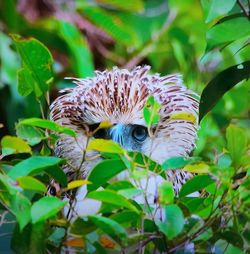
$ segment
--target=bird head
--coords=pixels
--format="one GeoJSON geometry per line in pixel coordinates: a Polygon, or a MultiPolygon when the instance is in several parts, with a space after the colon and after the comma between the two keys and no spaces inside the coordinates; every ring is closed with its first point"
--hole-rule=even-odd
{"type": "Polygon", "coordinates": [[[111,71],[95,72],[95,77],[82,79],[70,78],[77,86],[74,88],[63,91],[65,93],[57,98],[51,106],[51,119],[64,126],[69,127],[75,130],[77,134],[76,139],[63,134],[60,137],[57,143],[56,152],[58,156],[66,158],[75,167],[82,167],[82,172],[87,172],[90,166],[87,162],[81,165],[82,151],[86,148],[88,137],[85,132],[93,133],[92,138],[110,139],[118,143],[126,149],[132,151],[139,151],[149,156],[154,160],[160,163],[169,158],[175,156],[187,156],[194,148],[197,135],[198,123],[198,96],[192,91],[187,89],[182,83],[181,75],[177,74],[162,76],[158,74],[149,74],[149,66],[139,66],[130,71],[114,67],[111,71]],[[143,110],[149,96],[153,96],[156,101],[161,105],[159,112],[160,118],[157,124],[152,126],[152,131],[150,132],[143,115],[143,110]],[[102,122],[110,122],[109,128],[98,128],[102,122]]]}

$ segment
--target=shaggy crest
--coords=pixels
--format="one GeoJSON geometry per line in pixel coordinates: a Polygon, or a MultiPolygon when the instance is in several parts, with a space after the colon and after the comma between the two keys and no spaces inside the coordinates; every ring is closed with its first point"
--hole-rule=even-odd
{"type": "MultiPolygon", "coordinates": [[[[143,116],[143,110],[148,96],[153,95],[156,100],[161,104],[160,115],[160,120],[157,126],[157,131],[153,138],[149,138],[142,147],[141,151],[155,160],[160,163],[173,156],[187,156],[194,148],[197,135],[198,121],[198,96],[183,85],[181,76],[177,74],[162,76],[158,74],[148,74],[150,66],[139,66],[130,71],[115,67],[110,71],[106,70],[102,72],[98,71],[95,72],[95,77],[82,79],[74,78],[68,78],[78,85],[74,88],[64,90],[64,94],[57,98],[51,106],[51,119],[63,125],[74,129],[78,134],[76,140],[63,134],[57,144],[56,153],[57,155],[68,159],[72,167],[70,168],[65,167],[65,171],[72,171],[72,168],[80,167],[84,178],[95,162],[87,162],[80,164],[83,149],[87,142],[84,132],[88,126],[102,122],[107,121],[114,125],[120,124],[127,125],[135,125],[146,126],[143,116]]],[[[185,182],[192,174],[181,171],[171,171],[167,174],[172,181],[177,192],[184,181],[185,182]]]]}

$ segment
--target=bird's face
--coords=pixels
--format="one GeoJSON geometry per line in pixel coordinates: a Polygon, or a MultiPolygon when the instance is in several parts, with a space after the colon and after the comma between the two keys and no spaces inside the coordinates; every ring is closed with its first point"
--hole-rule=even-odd
{"type": "MultiPolygon", "coordinates": [[[[58,123],[76,130],[77,135],[76,139],[62,134],[56,148],[56,154],[67,159],[74,168],[82,167],[82,171],[86,173],[91,168],[96,161],[92,161],[81,164],[83,152],[88,142],[88,138],[85,131],[89,131],[93,133],[92,138],[110,139],[118,143],[126,149],[132,151],[139,151],[149,156],[154,160],[160,163],[172,156],[185,156],[190,153],[194,146],[197,135],[198,121],[198,100],[195,94],[182,85],[182,81],[179,75],[172,75],[160,77],[158,74],[152,75],[147,74],[149,67],[145,66],[136,68],[130,72],[126,70],[122,70],[115,68],[112,71],[98,72],[96,77],[87,79],[72,79],[79,86],[67,91],[68,93],[61,96],[51,105],[51,118],[58,123]],[[147,99],[152,94],[155,99],[161,105],[159,122],[153,131],[153,135],[149,135],[148,130],[143,115],[143,109],[146,103],[147,99]],[[111,128],[97,128],[103,122],[110,122],[111,128]]],[[[87,154],[90,158],[93,154],[90,150],[87,154]]]]}
{"type": "Polygon", "coordinates": [[[132,124],[121,124],[117,123],[119,124],[114,124],[111,128],[101,129],[94,133],[93,137],[96,138],[106,139],[110,139],[120,144],[121,146],[130,151],[138,151],[143,152],[145,147],[149,140],[149,136],[147,127],[142,125],[132,124]]]}

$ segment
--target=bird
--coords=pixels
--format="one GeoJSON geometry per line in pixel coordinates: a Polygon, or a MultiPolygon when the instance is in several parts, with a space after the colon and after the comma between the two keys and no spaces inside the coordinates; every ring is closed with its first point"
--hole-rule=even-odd
{"type": "MultiPolygon", "coordinates": [[[[187,157],[195,147],[199,127],[198,120],[199,96],[184,85],[181,74],[160,75],[159,73],[150,74],[150,65],[137,66],[130,70],[114,67],[110,70],[95,71],[95,77],[81,78],[68,78],[77,86],[61,90],[62,94],[54,100],[50,108],[50,119],[61,125],[74,129],[76,137],[61,133],[55,147],[56,156],[66,159],[67,163],[62,168],[70,179],[86,179],[95,165],[103,159],[94,151],[86,151],[86,147],[90,139],[110,139],[129,151],[137,151],[148,156],[159,164],[170,158],[179,156],[187,157]],[[149,129],[144,118],[143,110],[150,95],[160,104],[159,113],[159,120],[156,126],[152,126],[153,136],[149,133],[149,129]],[[103,122],[109,122],[109,127],[99,128],[103,122]],[[93,133],[92,137],[88,133],[93,133]],[[82,159],[85,154],[85,160],[82,159]]],[[[166,175],[167,179],[172,182],[174,191],[178,194],[183,184],[192,177],[192,173],[180,170],[167,170],[166,175]]],[[[157,192],[157,187],[163,180],[153,174],[151,183],[153,192],[157,192]]],[[[129,178],[129,174],[127,173],[122,177],[129,178]]],[[[83,187],[85,195],[87,188],[83,187]]]]}

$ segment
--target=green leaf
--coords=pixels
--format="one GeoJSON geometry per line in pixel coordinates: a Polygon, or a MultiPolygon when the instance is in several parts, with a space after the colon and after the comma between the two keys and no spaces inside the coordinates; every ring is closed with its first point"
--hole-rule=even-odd
{"type": "Polygon", "coordinates": [[[107,181],[125,169],[126,169],[125,165],[124,164],[121,160],[115,159],[111,159],[113,160],[106,160],[102,161],[95,166],[91,171],[88,177],[88,180],[93,184],[87,185],[88,191],[92,191],[107,183],[107,181]]]}
{"type": "Polygon", "coordinates": [[[200,174],[205,174],[203,173],[208,174],[209,172],[209,167],[206,163],[202,162],[201,162],[199,163],[198,163],[187,165],[183,168],[184,171],[188,171],[188,172],[200,174]]]}
{"type": "Polygon", "coordinates": [[[82,34],[73,24],[66,22],[62,20],[58,20],[58,27],[59,33],[61,36],[65,41],[66,42],[70,52],[72,59],[71,58],[72,65],[76,74],[81,77],[86,77],[93,76],[94,68],[93,60],[91,52],[88,46],[88,44],[85,38],[82,34]]]}
{"type": "Polygon", "coordinates": [[[126,231],[120,224],[113,220],[109,218],[104,217],[97,215],[93,216],[89,216],[88,218],[100,229],[105,233],[115,240],[117,241],[121,240],[124,244],[124,242],[126,243],[128,236],[126,231]]]}
{"type": "Polygon", "coordinates": [[[32,75],[28,69],[24,68],[20,69],[19,69],[17,73],[18,77],[18,93],[22,96],[26,96],[33,92],[34,91],[37,97],[40,97],[42,95],[42,91],[36,86],[32,87],[34,86],[32,84],[35,82],[32,76],[32,75]]]}
{"type": "Polygon", "coordinates": [[[247,145],[248,139],[247,135],[244,131],[244,130],[233,125],[229,125],[229,126],[226,130],[227,147],[235,167],[239,167],[241,164],[242,158],[245,154],[247,149],[247,145]]]}
{"type": "Polygon", "coordinates": [[[125,151],[119,144],[112,141],[113,140],[97,139],[92,139],[89,143],[87,149],[88,150],[95,150],[101,152],[107,153],[124,154],[125,152],[125,151]]]}
{"type": "Polygon", "coordinates": [[[144,4],[142,0],[128,0],[125,2],[118,0],[98,0],[96,1],[102,4],[105,4],[114,8],[117,8],[118,10],[134,12],[143,11],[144,8],[144,4]]]}
{"type": "Polygon", "coordinates": [[[219,233],[218,238],[220,238],[226,240],[227,242],[232,244],[233,245],[242,249],[244,244],[243,240],[240,234],[235,232],[231,230],[226,230],[228,231],[225,231],[221,233],[219,233]]]}
{"type": "Polygon", "coordinates": [[[67,128],[52,121],[44,119],[36,118],[29,118],[20,121],[19,124],[24,125],[26,125],[38,127],[47,129],[61,133],[63,133],[71,136],[74,137],[76,136],[76,134],[73,129],[67,128]]]}
{"type": "Polygon", "coordinates": [[[209,82],[203,91],[201,96],[199,110],[199,121],[201,121],[204,116],[211,110],[223,95],[241,81],[250,77],[250,61],[246,61],[238,65],[232,66],[226,69],[221,72],[214,78],[209,82]]]}
{"type": "Polygon", "coordinates": [[[211,21],[215,19],[216,18],[221,17],[221,16],[226,14],[232,9],[236,2],[236,0],[202,0],[201,2],[204,10],[205,12],[205,21],[206,23],[211,21]]]}
{"type": "Polygon", "coordinates": [[[149,128],[154,124],[157,124],[160,118],[160,116],[158,112],[160,108],[160,104],[155,100],[153,96],[149,96],[147,100],[144,109],[143,107],[143,111],[144,119],[149,128]]]}
{"type": "Polygon", "coordinates": [[[19,177],[17,180],[19,186],[24,189],[33,190],[44,192],[48,191],[47,190],[46,186],[40,181],[32,177],[28,176],[22,176],[24,177],[19,177]]]}
{"type": "Polygon", "coordinates": [[[67,177],[64,171],[57,165],[52,165],[54,166],[49,166],[49,167],[45,169],[46,173],[47,173],[54,179],[59,183],[63,186],[61,187],[66,187],[67,185],[67,177]]]}
{"type": "Polygon", "coordinates": [[[182,211],[178,206],[173,204],[174,205],[167,205],[164,210],[165,212],[165,219],[163,222],[159,221],[156,222],[157,226],[158,226],[160,231],[164,233],[169,240],[171,240],[181,233],[184,227],[184,221],[185,223],[184,217],[182,211]]]}
{"type": "Polygon", "coordinates": [[[17,136],[27,141],[28,144],[32,146],[37,144],[41,142],[42,140],[46,138],[42,132],[43,131],[41,131],[35,127],[27,125],[17,124],[16,127],[16,132],[17,136]]]}
{"type": "Polygon", "coordinates": [[[18,194],[12,196],[11,201],[10,209],[13,214],[15,215],[20,227],[20,231],[21,230],[30,222],[31,216],[31,204],[29,200],[24,196],[20,193],[16,193],[18,194]]]}
{"type": "Polygon", "coordinates": [[[162,168],[165,170],[174,169],[178,169],[182,168],[192,161],[183,157],[172,157],[168,159],[162,164],[162,168]]]}
{"type": "Polygon", "coordinates": [[[179,197],[183,197],[190,194],[200,190],[213,183],[214,183],[214,179],[213,181],[210,176],[206,175],[198,175],[196,176],[195,176],[185,183],[182,187],[179,194],[179,197]]]}
{"type": "Polygon", "coordinates": [[[241,38],[250,34],[250,29],[249,20],[245,17],[234,17],[236,18],[227,19],[223,22],[217,24],[210,29],[208,31],[206,36],[207,38],[207,47],[206,51],[210,50],[216,47],[216,46],[220,46],[226,43],[229,43],[241,38]]]}
{"type": "Polygon", "coordinates": [[[136,43],[137,36],[134,30],[125,22],[117,15],[107,12],[100,8],[94,7],[95,8],[87,7],[83,7],[81,11],[83,12],[85,17],[86,17],[99,27],[109,34],[111,37],[118,41],[122,44],[128,45],[133,45],[133,43],[136,43]]]}
{"type": "Polygon", "coordinates": [[[137,213],[133,211],[130,211],[126,210],[118,213],[113,214],[110,218],[114,220],[120,224],[127,225],[137,221],[139,217],[138,213],[137,213]]]}
{"type": "Polygon", "coordinates": [[[22,96],[28,95],[32,89],[37,97],[39,97],[47,91],[49,90],[49,84],[53,78],[52,71],[52,66],[53,60],[51,55],[49,51],[42,43],[37,40],[33,38],[29,39],[20,39],[20,36],[16,35],[11,35],[14,42],[18,52],[21,58],[23,67],[18,73],[18,79],[19,83],[18,86],[18,90],[22,96]]]}
{"type": "Polygon", "coordinates": [[[43,156],[45,157],[39,156],[34,156],[22,161],[14,166],[8,174],[11,178],[16,180],[18,178],[22,176],[34,175],[44,171],[47,168],[56,165],[62,161],[62,159],[55,157],[49,157],[43,156]]]}
{"type": "Polygon", "coordinates": [[[136,212],[139,213],[138,209],[127,199],[121,195],[111,190],[99,190],[101,191],[96,191],[90,192],[87,196],[87,198],[89,198],[101,201],[109,204],[116,205],[116,206],[128,208],[128,209],[136,212]]]}
{"type": "Polygon", "coordinates": [[[41,221],[45,221],[46,219],[50,218],[55,215],[65,206],[66,202],[64,202],[61,200],[55,197],[51,196],[47,196],[40,199],[33,204],[31,208],[31,215],[32,223],[36,223],[41,221]]]}
{"type": "Polygon", "coordinates": [[[2,151],[2,155],[5,156],[12,154],[19,153],[32,153],[31,148],[25,141],[20,138],[13,136],[4,136],[1,141],[2,151]]]}
{"type": "Polygon", "coordinates": [[[95,224],[86,218],[85,217],[83,218],[77,218],[70,226],[70,233],[74,234],[75,235],[80,235],[84,236],[95,230],[96,228],[95,224]]]}
{"type": "Polygon", "coordinates": [[[173,203],[175,195],[173,188],[173,186],[171,182],[165,181],[165,182],[161,184],[158,188],[159,198],[159,203],[162,204],[169,204],[173,203]]]}

